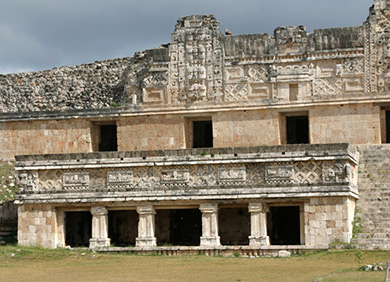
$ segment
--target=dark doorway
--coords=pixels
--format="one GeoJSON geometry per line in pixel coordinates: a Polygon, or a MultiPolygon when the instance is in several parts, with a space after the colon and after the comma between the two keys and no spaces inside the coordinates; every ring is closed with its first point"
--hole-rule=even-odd
{"type": "Polygon", "coordinates": [[[117,151],[117,129],[116,124],[106,124],[102,125],[99,125],[99,151],[117,151]]]}
{"type": "Polygon", "coordinates": [[[193,121],[193,148],[209,148],[213,147],[212,123],[212,121],[210,120],[206,120],[208,121],[193,121]]]}
{"type": "Polygon", "coordinates": [[[202,233],[201,224],[201,213],[199,209],[178,209],[176,210],[158,210],[155,218],[156,230],[157,244],[161,246],[161,245],[194,246],[199,246],[200,242],[200,238],[202,233]]]}
{"type": "Polygon", "coordinates": [[[287,144],[308,144],[309,142],[309,127],[308,116],[287,116],[286,119],[286,126],[287,144]]]}
{"type": "Polygon", "coordinates": [[[65,245],[73,247],[89,247],[89,241],[92,236],[92,215],[90,211],[81,212],[66,212],[65,215],[65,245]]]}
{"type": "Polygon", "coordinates": [[[250,225],[250,217],[247,206],[244,208],[221,208],[218,214],[219,226],[219,230],[220,240],[222,245],[249,245],[250,225]]]}
{"type": "Polygon", "coordinates": [[[390,143],[390,111],[388,110],[386,110],[386,143],[390,143]]]}
{"type": "Polygon", "coordinates": [[[138,234],[138,223],[139,217],[137,212],[133,210],[124,210],[120,211],[108,211],[108,222],[109,226],[108,233],[109,237],[111,240],[111,244],[115,246],[135,246],[136,238],[138,234]]]}
{"type": "Polygon", "coordinates": [[[267,224],[268,234],[270,238],[271,245],[301,245],[300,230],[300,206],[290,206],[288,207],[270,207],[270,211],[267,215],[267,224]]]}

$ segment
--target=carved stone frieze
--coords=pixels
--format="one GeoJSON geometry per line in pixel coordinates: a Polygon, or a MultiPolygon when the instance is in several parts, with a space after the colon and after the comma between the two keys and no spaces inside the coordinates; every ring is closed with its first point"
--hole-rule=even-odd
{"type": "Polygon", "coordinates": [[[358,74],[363,73],[364,61],[364,59],[362,58],[350,59],[352,58],[347,58],[343,60],[342,68],[344,74],[358,74]]]}
{"type": "Polygon", "coordinates": [[[309,162],[301,162],[295,163],[294,182],[298,183],[307,184],[311,184],[321,182],[322,171],[321,162],[317,162],[311,161],[309,162]]]}
{"type": "Polygon", "coordinates": [[[107,176],[107,184],[108,186],[115,185],[127,185],[132,183],[133,181],[133,172],[130,170],[117,170],[115,171],[108,171],[107,176]]]}
{"type": "Polygon", "coordinates": [[[246,181],[246,168],[245,166],[241,166],[237,167],[232,166],[230,167],[220,167],[218,170],[218,182],[222,184],[227,183],[227,184],[236,183],[242,183],[246,181]]]}
{"type": "Polygon", "coordinates": [[[176,184],[180,185],[181,184],[185,184],[189,182],[189,170],[187,169],[166,169],[161,171],[161,183],[164,184],[176,184]]]}
{"type": "Polygon", "coordinates": [[[62,186],[62,172],[59,170],[49,170],[45,171],[40,171],[39,174],[39,189],[42,190],[49,190],[47,191],[54,190],[60,190],[62,186]]]}
{"type": "Polygon", "coordinates": [[[17,181],[21,191],[38,191],[39,189],[39,176],[37,171],[32,171],[34,172],[22,172],[18,174],[17,181]]]}
{"type": "Polygon", "coordinates": [[[364,31],[366,40],[365,43],[365,58],[366,92],[382,92],[390,90],[390,15],[388,8],[388,3],[384,1],[375,1],[375,6],[370,10],[370,15],[364,25],[364,31]]]}
{"type": "Polygon", "coordinates": [[[237,164],[238,165],[229,164],[174,166],[137,167],[129,169],[124,168],[114,169],[91,169],[66,171],[54,170],[41,171],[38,178],[38,173],[19,173],[19,184],[25,191],[66,191],[107,190],[113,191],[117,189],[121,191],[127,190],[132,191],[173,189],[179,187],[186,189],[207,189],[211,187],[258,187],[270,185],[274,186],[310,184],[355,182],[355,168],[346,162],[324,161],[302,161],[300,162],[273,162],[265,164],[259,163],[237,164]]]}
{"type": "Polygon", "coordinates": [[[219,29],[219,22],[212,16],[192,16],[179,19],[175,29],[172,35],[172,40],[169,47],[170,65],[170,69],[169,84],[174,94],[171,98],[173,103],[215,100],[223,93],[218,93],[223,85],[223,66],[224,64],[221,40],[222,35],[219,29]]]}
{"type": "Polygon", "coordinates": [[[343,87],[343,82],[342,78],[338,77],[333,77],[335,78],[329,78],[315,79],[314,82],[314,90],[313,90],[315,95],[322,95],[320,96],[329,95],[334,95],[334,96],[343,94],[342,93],[343,87]]]}
{"type": "Polygon", "coordinates": [[[226,87],[225,92],[225,101],[239,101],[248,100],[249,90],[248,83],[246,82],[241,82],[243,83],[233,84],[228,84],[226,87]]]}
{"type": "Polygon", "coordinates": [[[268,82],[271,76],[270,71],[271,70],[269,66],[265,65],[250,65],[248,71],[248,75],[249,81],[254,82],[268,82]]]}
{"type": "Polygon", "coordinates": [[[144,152],[144,159],[139,157],[138,153],[128,152],[117,152],[85,154],[83,159],[78,155],[69,155],[68,159],[56,155],[40,156],[39,161],[23,156],[17,158],[18,183],[22,192],[19,196],[34,201],[39,198],[45,200],[68,199],[67,194],[72,194],[69,199],[75,200],[87,197],[119,197],[127,202],[127,197],[152,197],[156,199],[163,196],[176,197],[219,195],[231,196],[240,194],[244,195],[254,193],[281,193],[281,189],[292,189],[293,193],[307,193],[309,188],[318,191],[355,191],[357,182],[357,166],[359,154],[354,146],[347,144],[324,144],[322,145],[306,145],[263,147],[224,149],[208,149],[207,154],[203,155],[201,150],[190,149],[186,150],[168,150],[164,152],[144,152]]]}
{"type": "Polygon", "coordinates": [[[89,173],[84,171],[80,171],[78,172],[67,172],[63,174],[63,186],[66,190],[66,188],[70,188],[88,187],[90,180],[89,173]]]}
{"type": "Polygon", "coordinates": [[[344,78],[343,81],[343,89],[344,93],[349,93],[364,92],[364,84],[363,77],[354,77],[352,78],[344,78]]]}
{"type": "Polygon", "coordinates": [[[266,182],[270,184],[284,184],[293,183],[294,172],[294,168],[293,164],[289,163],[281,163],[277,164],[271,164],[266,166],[265,174],[266,182]]]}
{"type": "Polygon", "coordinates": [[[249,89],[250,89],[249,95],[249,99],[254,99],[258,98],[260,99],[271,98],[272,91],[272,87],[271,84],[267,83],[250,83],[249,89]]]}
{"type": "Polygon", "coordinates": [[[284,54],[292,52],[298,52],[296,50],[305,51],[307,47],[307,40],[306,27],[301,25],[302,26],[291,26],[279,27],[275,30],[274,34],[276,41],[279,54],[284,54]]]}

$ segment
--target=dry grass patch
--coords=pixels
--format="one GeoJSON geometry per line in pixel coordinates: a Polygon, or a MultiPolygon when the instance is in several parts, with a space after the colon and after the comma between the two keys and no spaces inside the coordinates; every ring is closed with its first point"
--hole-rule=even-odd
{"type": "Polygon", "coordinates": [[[384,277],[384,272],[363,272],[357,271],[358,266],[376,262],[385,262],[390,256],[390,252],[379,251],[363,252],[358,263],[355,250],[343,251],[333,251],[288,258],[230,258],[199,256],[178,256],[174,257],[115,254],[97,254],[84,250],[47,250],[36,248],[9,247],[0,247],[0,281],[154,281],[312,281],[320,277],[325,281],[381,281],[384,277]]]}

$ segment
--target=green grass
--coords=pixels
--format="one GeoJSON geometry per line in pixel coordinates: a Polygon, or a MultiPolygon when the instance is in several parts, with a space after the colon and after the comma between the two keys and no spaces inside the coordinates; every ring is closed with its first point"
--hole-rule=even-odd
{"type": "Polygon", "coordinates": [[[368,272],[358,271],[358,267],[366,264],[379,263],[385,263],[390,256],[390,252],[380,251],[362,251],[358,256],[355,250],[337,250],[294,256],[290,258],[257,258],[253,259],[240,257],[178,256],[153,256],[118,254],[106,254],[94,253],[87,250],[69,250],[65,249],[53,250],[47,250],[39,248],[29,248],[14,246],[1,246],[0,251],[0,281],[124,281],[322,281],[358,281],[384,281],[384,272],[368,272]]]}

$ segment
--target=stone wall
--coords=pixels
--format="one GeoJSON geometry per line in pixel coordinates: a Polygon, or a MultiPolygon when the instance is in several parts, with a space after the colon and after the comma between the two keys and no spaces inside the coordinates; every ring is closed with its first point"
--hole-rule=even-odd
{"type": "Polygon", "coordinates": [[[50,205],[21,205],[18,209],[18,243],[25,246],[41,246],[47,248],[57,248],[57,225],[56,212],[54,208],[50,205]]]}
{"type": "Polygon", "coordinates": [[[132,58],[120,58],[76,66],[55,68],[47,71],[0,75],[0,112],[23,112],[60,110],[111,107],[113,102],[120,103],[123,95],[123,86],[119,83],[122,77],[123,72],[130,64],[132,58]]]}
{"type": "MultiPolygon", "coordinates": [[[[118,114],[113,117],[84,119],[86,118],[37,120],[27,122],[20,121],[0,123],[0,149],[2,153],[0,157],[6,160],[12,160],[14,155],[35,154],[82,153],[92,152],[94,148],[91,143],[94,142],[93,133],[93,124],[106,121],[117,121],[118,151],[162,150],[192,148],[191,140],[192,136],[191,121],[199,119],[211,119],[213,124],[213,146],[217,148],[233,147],[270,146],[282,144],[286,142],[283,138],[285,127],[282,120],[282,116],[297,113],[296,108],[290,111],[285,109],[262,109],[260,110],[235,110],[195,114],[174,114],[123,116],[118,114]]],[[[381,144],[381,132],[380,107],[372,104],[362,104],[354,105],[342,104],[344,105],[315,106],[297,111],[309,115],[309,125],[310,143],[317,144],[348,142],[352,144],[381,144]]]]}
{"type": "Polygon", "coordinates": [[[0,159],[12,160],[15,155],[28,154],[42,154],[65,153],[74,152],[72,153],[90,152],[91,134],[91,126],[90,122],[82,119],[63,119],[61,120],[51,120],[20,122],[14,122],[0,123],[0,150],[1,152],[0,159]]]}
{"type": "Polygon", "coordinates": [[[121,118],[118,123],[118,143],[119,145],[118,150],[122,151],[157,150],[180,149],[186,148],[185,139],[185,119],[177,115],[161,115],[159,116],[148,116],[125,118],[121,118]]]}
{"type": "Polygon", "coordinates": [[[278,111],[268,110],[261,111],[233,111],[217,113],[213,116],[214,144],[215,147],[245,147],[266,145],[268,146],[281,144],[280,137],[280,123],[278,111]]]}
{"type": "Polygon", "coordinates": [[[363,27],[361,26],[354,27],[336,28],[314,30],[313,33],[307,34],[304,26],[294,27],[296,26],[277,27],[273,36],[266,34],[233,35],[224,37],[224,42],[225,52],[228,57],[237,58],[269,55],[273,55],[280,53],[281,49],[278,47],[290,38],[299,35],[299,40],[295,40],[290,44],[300,46],[304,44],[302,51],[317,51],[341,49],[354,48],[360,48],[364,46],[363,41],[363,27]]]}
{"type": "Polygon", "coordinates": [[[323,143],[346,142],[354,144],[381,144],[380,107],[369,104],[359,104],[357,105],[350,105],[328,106],[314,107],[309,111],[310,129],[310,143],[323,143]]]}
{"type": "Polygon", "coordinates": [[[347,197],[341,198],[324,197],[322,198],[311,198],[309,202],[304,204],[305,222],[305,241],[308,246],[317,246],[328,247],[329,245],[337,240],[342,242],[349,243],[352,236],[352,223],[354,219],[355,200],[347,197]]]}

